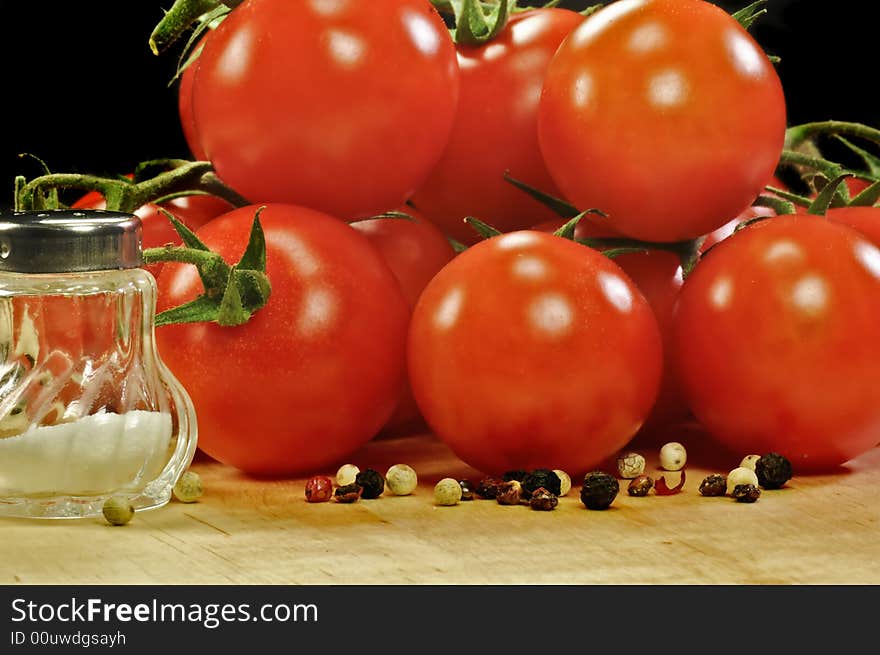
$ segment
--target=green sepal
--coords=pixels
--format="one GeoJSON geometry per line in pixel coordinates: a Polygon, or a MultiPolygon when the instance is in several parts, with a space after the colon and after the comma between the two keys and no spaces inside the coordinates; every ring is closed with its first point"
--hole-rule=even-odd
{"type": "Polygon", "coordinates": [[[766,195],[759,195],[752,204],[756,206],[766,207],[774,210],[777,215],[788,215],[796,213],[796,208],[794,203],[787,199],[766,195]]]}
{"type": "Polygon", "coordinates": [[[552,234],[570,240],[574,240],[576,229],[579,224],[587,214],[589,212],[583,212],[569,220],[552,234]]]}
{"type": "Polygon", "coordinates": [[[510,0],[503,0],[488,7],[488,13],[484,13],[483,4],[478,0],[462,0],[464,1],[451,3],[455,11],[455,43],[463,45],[481,45],[493,39],[506,25],[510,15],[510,0]]]}
{"type": "MultiPolygon", "coordinates": [[[[561,218],[570,219],[581,214],[581,210],[564,200],[555,197],[531,186],[524,182],[512,177],[507,170],[504,174],[504,180],[524,192],[540,203],[548,208],[561,218]]],[[[602,216],[607,216],[598,209],[593,209],[589,212],[602,216]]]]}
{"type": "Polygon", "coordinates": [[[585,18],[590,16],[595,13],[601,9],[606,5],[602,4],[595,4],[590,6],[579,12],[585,18]]]}
{"type": "Polygon", "coordinates": [[[880,177],[880,158],[866,150],[856,145],[849,140],[839,135],[835,135],[835,139],[847,147],[847,148],[860,157],[867,167],[867,171],[871,176],[876,178],[880,177]]]}
{"type": "Polygon", "coordinates": [[[172,214],[163,208],[159,207],[159,212],[169,219],[178,235],[182,240],[185,246],[194,249],[210,252],[209,247],[201,241],[194,232],[172,214]]]}
{"type": "Polygon", "coordinates": [[[259,218],[266,206],[261,206],[256,210],[249,237],[245,251],[240,260],[235,267],[239,269],[250,270],[265,273],[266,269],[266,245],[265,236],[259,218]]]}
{"type": "Polygon", "coordinates": [[[455,253],[459,254],[463,252],[468,249],[468,246],[451,237],[447,236],[447,240],[455,253]]]}
{"type": "Polygon", "coordinates": [[[611,259],[624,255],[631,254],[641,254],[650,252],[649,248],[641,247],[621,247],[619,248],[613,248],[602,251],[602,254],[611,259]]]}
{"type": "Polygon", "coordinates": [[[853,177],[852,173],[844,173],[831,180],[819,193],[807,209],[807,213],[813,215],[824,215],[828,209],[832,206],[838,194],[838,190],[847,178],[853,177]]]}
{"type": "Polygon", "coordinates": [[[467,217],[463,220],[466,223],[476,231],[482,238],[487,239],[501,235],[502,232],[478,219],[474,217],[467,217]]]}
{"type": "Polygon", "coordinates": [[[158,55],[174,43],[202,16],[222,5],[218,0],[176,0],[172,6],[153,30],[149,38],[148,45],[153,54],[158,55]]]}
{"type": "Polygon", "coordinates": [[[227,6],[221,4],[197,19],[197,23],[181,52],[178,60],[175,74],[167,85],[172,86],[185,70],[197,60],[203,49],[203,45],[195,47],[205,32],[216,28],[232,10],[227,6]]]}
{"type": "Polygon", "coordinates": [[[398,211],[388,211],[375,215],[360,219],[358,219],[348,222],[351,224],[366,221],[380,219],[392,219],[407,220],[417,222],[417,219],[409,213],[398,211]]]}
{"type": "Polygon", "coordinates": [[[738,21],[744,29],[748,31],[756,20],[761,16],[767,13],[767,9],[763,6],[767,4],[767,0],[759,0],[733,13],[732,17],[738,21]]]}
{"type": "Polygon", "coordinates": [[[194,300],[157,314],[155,320],[155,325],[159,327],[167,325],[176,324],[216,321],[219,309],[219,301],[215,298],[202,295],[194,300]]]}
{"type": "Polygon", "coordinates": [[[218,311],[216,322],[220,325],[226,327],[236,326],[246,323],[253,313],[245,309],[237,282],[236,267],[233,267],[230,272],[230,278],[218,307],[218,311]]]}
{"type": "Polygon", "coordinates": [[[856,206],[861,207],[874,206],[880,199],[880,181],[875,181],[869,186],[851,200],[848,206],[856,206]]]}

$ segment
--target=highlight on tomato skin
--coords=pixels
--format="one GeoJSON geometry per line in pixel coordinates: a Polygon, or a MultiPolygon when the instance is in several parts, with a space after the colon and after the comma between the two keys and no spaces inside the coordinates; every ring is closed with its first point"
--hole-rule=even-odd
{"type": "Polygon", "coordinates": [[[540,147],[549,172],[567,200],[579,207],[596,207],[608,213],[608,223],[619,233],[642,240],[674,242],[706,235],[746,208],[761,191],[779,162],[786,130],[786,106],[781,82],[771,62],[753,38],[725,10],[702,0],[617,0],[590,16],[564,40],[549,66],[542,93],[538,119],[540,147]]]}
{"type": "Polygon", "coordinates": [[[451,130],[458,98],[459,76],[454,45],[442,18],[427,0],[376,0],[352,2],[291,2],[287,0],[264,0],[239,4],[206,38],[192,79],[192,114],[199,145],[222,181],[253,202],[281,202],[307,206],[343,219],[365,218],[405,202],[422,182],[441,155],[451,130]]]}
{"type": "Polygon", "coordinates": [[[512,16],[505,28],[493,39],[479,46],[457,45],[457,54],[461,77],[460,95],[451,136],[439,161],[412,197],[412,202],[445,232],[462,243],[474,244],[479,236],[462,221],[467,216],[475,216],[503,232],[527,228],[535,223],[553,217],[550,211],[506,182],[503,175],[507,173],[555,196],[560,195],[546,168],[538,144],[537,115],[542,83],[551,58],[562,41],[584,19],[578,12],[555,8],[529,10],[512,16]]]}
{"type": "Polygon", "coordinates": [[[517,231],[488,239],[459,254],[429,283],[416,306],[410,326],[408,352],[410,380],[418,405],[431,428],[464,462],[490,475],[513,469],[560,468],[574,475],[585,472],[625,445],[643,424],[655,401],[662,368],[662,344],[656,321],[646,300],[619,266],[602,254],[567,239],[536,231],[517,231]]]}
{"type": "MultiPolygon", "coordinates": [[[[271,292],[268,302],[243,325],[229,328],[205,322],[162,326],[156,330],[156,339],[164,361],[189,392],[199,418],[199,447],[212,458],[252,475],[285,476],[308,474],[339,463],[378,433],[398,404],[405,377],[405,348],[409,310],[394,274],[365,236],[334,217],[294,205],[267,204],[259,216],[266,239],[266,260],[271,292]]],[[[218,217],[195,232],[200,239],[228,262],[238,261],[245,249],[257,206],[246,206],[218,217]]],[[[158,279],[159,311],[193,300],[203,290],[197,271],[190,265],[167,263],[158,279]]]]}
{"type": "Polygon", "coordinates": [[[798,472],[830,471],[872,448],[880,439],[880,389],[875,376],[880,367],[880,341],[876,338],[880,315],[880,249],[852,228],[815,216],[781,216],[752,224],[717,245],[696,267],[682,288],[675,321],[675,362],[691,410],[716,441],[734,452],[783,453],[798,472]]]}

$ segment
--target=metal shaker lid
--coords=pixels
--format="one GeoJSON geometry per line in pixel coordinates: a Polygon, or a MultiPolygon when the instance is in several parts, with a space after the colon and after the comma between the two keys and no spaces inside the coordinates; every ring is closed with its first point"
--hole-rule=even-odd
{"type": "Polygon", "coordinates": [[[117,211],[67,209],[57,210],[0,212],[0,271],[26,273],[62,273],[135,268],[142,265],[141,220],[135,215],[117,211]]]}

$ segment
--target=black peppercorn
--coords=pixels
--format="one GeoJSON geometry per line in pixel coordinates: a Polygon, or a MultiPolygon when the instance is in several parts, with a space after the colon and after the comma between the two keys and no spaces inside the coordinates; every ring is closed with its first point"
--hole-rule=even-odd
{"type": "Polygon", "coordinates": [[[355,483],[363,489],[361,497],[364,499],[374,499],[379,497],[384,491],[385,482],[383,476],[373,469],[367,469],[358,473],[355,479],[355,483]]]}
{"type": "Polygon", "coordinates": [[[496,499],[500,485],[504,484],[504,482],[501,478],[493,477],[486,477],[479,482],[476,488],[476,494],[482,498],[487,499],[496,499]]]}
{"type": "Polygon", "coordinates": [[[757,501],[761,494],[761,490],[757,487],[751,484],[742,484],[740,485],[736,485],[733,491],[732,495],[738,502],[753,503],[757,501]]]}
{"type": "Polygon", "coordinates": [[[528,474],[528,472],[524,470],[511,470],[504,473],[502,477],[503,481],[508,482],[514,480],[521,483],[528,474]]]}
{"type": "Polygon", "coordinates": [[[558,505],[558,496],[550,491],[542,487],[539,487],[532,492],[529,502],[531,509],[539,511],[551,511],[558,505]]]}
{"type": "Polygon", "coordinates": [[[338,487],[334,492],[334,497],[337,502],[344,503],[352,503],[356,501],[361,497],[362,491],[362,487],[355,483],[353,483],[338,487]]]}
{"type": "Polygon", "coordinates": [[[584,479],[583,486],[580,493],[581,500],[588,509],[597,510],[603,510],[609,508],[619,491],[619,482],[615,477],[601,471],[594,471],[587,474],[584,479]]]}
{"type": "Polygon", "coordinates": [[[557,496],[561,494],[561,481],[558,475],[554,471],[547,469],[535,469],[527,474],[521,482],[523,490],[523,494],[525,498],[530,498],[534,491],[542,487],[551,493],[557,496]]]}
{"type": "Polygon", "coordinates": [[[647,496],[654,485],[654,481],[650,476],[644,475],[640,475],[632,480],[629,484],[627,490],[630,496],[642,497],[647,496]]]}
{"type": "Polygon", "coordinates": [[[461,501],[469,501],[473,500],[474,496],[474,485],[472,481],[468,479],[463,479],[458,481],[462,491],[461,501]]]}
{"type": "Polygon", "coordinates": [[[709,474],[701,483],[699,487],[699,491],[701,495],[710,497],[727,495],[727,480],[726,476],[719,474],[709,474]]]}
{"type": "Polygon", "coordinates": [[[777,453],[770,453],[760,457],[757,461],[755,466],[755,470],[760,486],[766,489],[778,489],[784,486],[792,476],[792,466],[789,460],[777,453]]]}
{"type": "Polygon", "coordinates": [[[522,488],[520,482],[514,480],[503,482],[500,486],[495,500],[500,504],[505,505],[515,505],[519,504],[522,498],[522,488]]]}

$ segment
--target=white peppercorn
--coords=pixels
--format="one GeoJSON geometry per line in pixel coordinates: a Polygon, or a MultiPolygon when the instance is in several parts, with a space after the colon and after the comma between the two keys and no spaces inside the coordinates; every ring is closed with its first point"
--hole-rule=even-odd
{"type": "Polygon", "coordinates": [[[418,482],[416,471],[411,466],[404,464],[395,464],[388,469],[385,476],[385,480],[389,489],[394,495],[403,496],[411,494],[416,489],[418,482]]]}
{"type": "Polygon", "coordinates": [[[687,458],[687,454],[683,445],[678,442],[669,442],[661,448],[659,456],[661,468],[668,471],[678,471],[684,468],[687,458]]]}
{"type": "Polygon", "coordinates": [[[755,471],[757,462],[760,459],[761,455],[751,454],[744,457],[740,463],[740,467],[750,468],[755,471]]]}
{"type": "Polygon", "coordinates": [[[345,464],[339,468],[336,474],[336,484],[341,487],[349,485],[355,482],[357,474],[360,473],[360,468],[352,464],[345,464]]]}
{"type": "Polygon", "coordinates": [[[751,485],[758,486],[758,479],[754,470],[747,467],[739,467],[731,470],[727,477],[727,494],[731,496],[735,488],[739,485],[751,485]]]}
{"type": "Polygon", "coordinates": [[[556,469],[552,471],[559,477],[560,481],[560,492],[559,496],[565,496],[571,490],[572,484],[570,476],[563,470],[556,469]]]}
{"type": "Polygon", "coordinates": [[[628,479],[634,479],[644,474],[646,463],[644,456],[636,452],[626,452],[618,457],[617,462],[618,471],[621,478],[628,479]]]}

